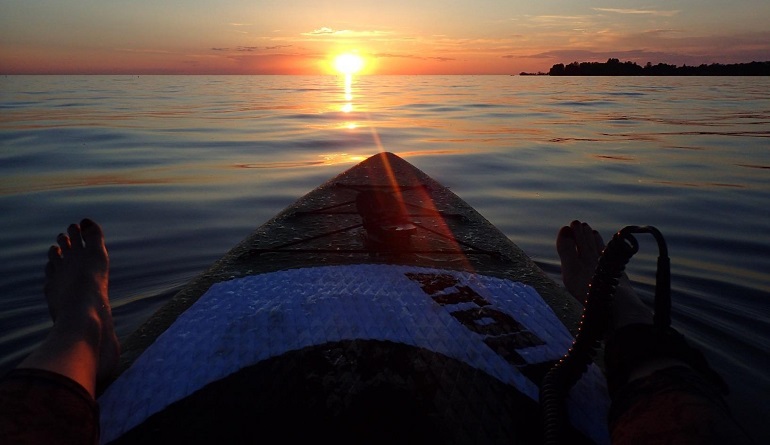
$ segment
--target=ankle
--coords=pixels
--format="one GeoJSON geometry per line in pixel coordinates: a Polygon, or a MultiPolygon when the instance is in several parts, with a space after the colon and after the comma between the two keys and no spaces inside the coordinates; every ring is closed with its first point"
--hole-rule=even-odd
{"type": "Polygon", "coordinates": [[[74,311],[71,313],[60,313],[57,318],[51,332],[63,339],[78,340],[84,341],[96,350],[98,350],[101,339],[103,327],[103,322],[96,309],[91,308],[84,310],[74,311]]]}

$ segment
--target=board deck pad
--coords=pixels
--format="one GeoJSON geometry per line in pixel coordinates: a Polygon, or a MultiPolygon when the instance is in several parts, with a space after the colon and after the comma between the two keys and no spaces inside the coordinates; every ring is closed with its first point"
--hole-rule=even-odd
{"type": "MultiPolygon", "coordinates": [[[[293,352],[354,340],[400,344],[427,351],[460,362],[517,391],[534,401],[538,400],[538,383],[547,369],[566,352],[574,339],[569,331],[535,289],[520,282],[469,272],[403,265],[358,264],[301,268],[236,278],[214,284],[159,337],[100,397],[102,442],[110,442],[166,408],[205,387],[247,368],[289,355],[293,352]]],[[[571,391],[568,401],[571,423],[594,442],[608,443],[606,425],[608,398],[604,378],[595,364],[571,391]]],[[[428,399],[428,404],[441,405],[441,401],[428,399]]],[[[356,387],[355,378],[348,389],[356,387]]]]}

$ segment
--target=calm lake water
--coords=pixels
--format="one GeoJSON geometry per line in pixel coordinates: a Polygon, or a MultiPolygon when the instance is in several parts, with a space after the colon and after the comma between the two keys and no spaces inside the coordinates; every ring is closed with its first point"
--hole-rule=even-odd
{"type": "MultiPolygon", "coordinates": [[[[178,289],[262,223],[308,191],[367,156],[383,150],[396,152],[457,193],[512,239],[557,280],[560,273],[553,240],[559,228],[573,219],[587,220],[607,238],[628,224],[655,224],[667,237],[671,258],[675,325],[700,347],[733,388],[729,400],[737,417],[759,442],[769,440],[770,343],[770,78],[567,78],[491,76],[377,76],[354,78],[347,91],[343,77],[245,76],[8,76],[0,79],[0,372],[11,368],[41,340],[50,324],[41,289],[47,248],[67,225],[87,215],[104,225],[112,260],[111,293],[119,336],[128,335],[178,289]]],[[[646,302],[652,301],[655,244],[641,237],[642,250],[628,267],[631,278],[646,302]]]]}

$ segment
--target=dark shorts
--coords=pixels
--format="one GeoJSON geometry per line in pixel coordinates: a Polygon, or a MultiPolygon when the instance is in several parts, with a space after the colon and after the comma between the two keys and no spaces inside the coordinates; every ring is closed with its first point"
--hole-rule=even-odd
{"type": "Polygon", "coordinates": [[[86,390],[76,382],[64,376],[48,371],[33,369],[18,369],[12,371],[0,380],[0,437],[3,443],[14,444],[97,444],[99,439],[99,415],[98,404],[86,390]]]}

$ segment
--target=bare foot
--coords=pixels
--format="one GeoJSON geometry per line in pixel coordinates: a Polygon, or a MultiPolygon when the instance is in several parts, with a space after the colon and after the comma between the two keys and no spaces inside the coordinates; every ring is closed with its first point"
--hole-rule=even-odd
{"type": "Polygon", "coordinates": [[[60,234],[57,238],[58,246],[52,246],[49,250],[44,291],[55,328],[72,335],[78,332],[87,337],[96,352],[96,384],[98,389],[111,376],[115,369],[119,355],[119,344],[115,334],[108,294],[109,268],[109,259],[101,227],[89,219],[84,219],[79,226],[75,223],[69,226],[66,234],[60,234]]]}
{"type": "Polygon", "coordinates": [[[599,233],[591,228],[588,224],[575,220],[568,226],[562,227],[557,236],[556,245],[561,261],[562,279],[569,293],[583,304],[585,301],[590,281],[596,269],[599,257],[605,245],[599,233]]]}
{"type": "MultiPolygon", "coordinates": [[[[563,282],[569,293],[581,302],[585,302],[591,280],[595,272],[599,258],[605,246],[600,234],[591,228],[587,223],[575,220],[568,226],[562,227],[557,236],[556,247],[561,260],[563,282]]],[[[617,287],[612,310],[611,330],[633,323],[652,323],[652,313],[638,297],[632,288],[627,277],[624,273],[617,287]]]]}

